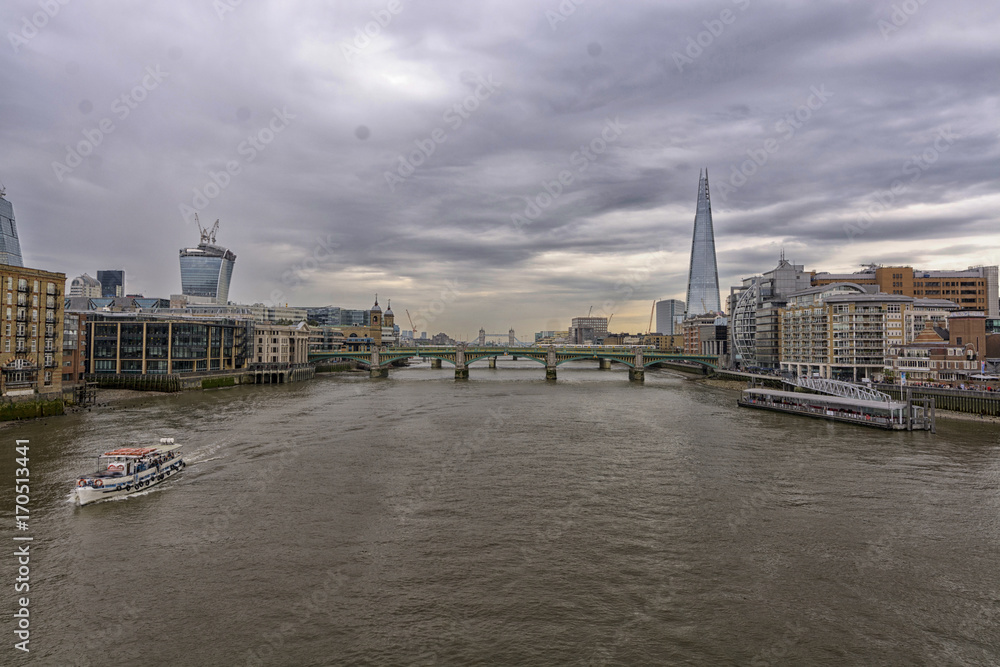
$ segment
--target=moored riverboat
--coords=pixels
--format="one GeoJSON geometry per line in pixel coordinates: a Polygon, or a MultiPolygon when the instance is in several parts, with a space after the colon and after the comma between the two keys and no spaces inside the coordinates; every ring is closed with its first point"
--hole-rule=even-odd
{"type": "Polygon", "coordinates": [[[770,410],[891,430],[934,430],[933,403],[915,406],[913,401],[878,401],[828,395],[774,390],[761,388],[744,389],[738,403],[742,407],[770,410]]]}
{"type": "Polygon", "coordinates": [[[75,491],[77,504],[84,505],[98,501],[134,493],[155,485],[177,474],[186,465],[180,454],[180,445],[175,445],[173,438],[160,438],[160,445],[149,447],[122,447],[102,453],[98,458],[98,468],[96,472],[78,479],[75,491]]]}

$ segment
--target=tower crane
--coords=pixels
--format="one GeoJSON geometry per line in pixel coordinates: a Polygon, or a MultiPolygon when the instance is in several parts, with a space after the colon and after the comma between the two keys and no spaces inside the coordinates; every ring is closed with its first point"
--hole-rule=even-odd
{"type": "Polygon", "coordinates": [[[194,218],[200,234],[201,243],[209,243],[213,244],[216,243],[216,234],[219,227],[219,219],[217,219],[211,229],[204,228],[200,225],[200,221],[196,212],[194,218]]]}
{"type": "Polygon", "coordinates": [[[651,312],[649,322],[646,333],[647,334],[651,333],[652,322],[655,311],[656,300],[654,300],[651,308],[651,312]]]}
{"type": "Polygon", "coordinates": [[[413,334],[413,338],[416,342],[416,338],[417,330],[410,315],[408,311],[408,309],[405,309],[408,319],[410,323],[413,334]]]}

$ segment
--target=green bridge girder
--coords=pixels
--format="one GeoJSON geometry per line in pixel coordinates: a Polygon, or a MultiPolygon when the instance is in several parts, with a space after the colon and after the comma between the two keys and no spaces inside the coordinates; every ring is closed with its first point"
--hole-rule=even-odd
{"type": "MultiPolygon", "coordinates": [[[[636,350],[619,347],[590,347],[586,348],[546,347],[466,347],[464,353],[466,367],[477,361],[491,357],[512,356],[528,359],[547,366],[549,349],[554,349],[556,366],[572,361],[605,359],[619,362],[631,368],[636,368],[636,350]]],[[[441,360],[457,366],[458,347],[425,347],[388,348],[379,351],[379,365],[384,366],[397,361],[416,357],[441,360]]],[[[710,355],[674,354],[642,349],[642,368],[658,363],[674,361],[694,363],[713,369],[718,368],[718,358],[710,355]]],[[[328,359],[350,359],[368,364],[372,362],[372,352],[351,352],[337,351],[309,354],[309,362],[321,362],[328,359]]]]}

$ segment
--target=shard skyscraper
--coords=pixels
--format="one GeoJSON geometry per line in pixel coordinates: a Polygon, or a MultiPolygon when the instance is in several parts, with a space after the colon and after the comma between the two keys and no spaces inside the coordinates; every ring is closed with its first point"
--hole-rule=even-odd
{"type": "Polygon", "coordinates": [[[22,255],[14,217],[12,204],[4,198],[5,190],[0,185],[0,264],[4,264],[23,267],[22,255]]]}
{"type": "Polygon", "coordinates": [[[721,311],[719,285],[707,168],[700,175],[689,270],[686,304],[686,316],[690,316],[721,311]]]}

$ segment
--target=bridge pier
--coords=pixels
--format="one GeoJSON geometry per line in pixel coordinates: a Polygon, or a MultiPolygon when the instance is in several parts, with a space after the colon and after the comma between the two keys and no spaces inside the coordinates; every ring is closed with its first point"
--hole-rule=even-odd
{"type": "Polygon", "coordinates": [[[553,380],[553,381],[557,379],[557,371],[556,366],[546,366],[546,380],[553,380]]]}
{"type": "Polygon", "coordinates": [[[370,366],[370,378],[389,378],[389,371],[387,366],[370,366]]]}
{"type": "Polygon", "coordinates": [[[518,357],[516,355],[512,357],[513,362],[518,360],[518,357]]]}
{"type": "Polygon", "coordinates": [[[644,368],[629,368],[629,380],[635,382],[644,383],[644,368]]]}
{"type": "Polygon", "coordinates": [[[497,367],[497,358],[495,357],[490,357],[488,361],[489,367],[489,368],[494,369],[498,368],[497,367]]]}
{"type": "Polygon", "coordinates": [[[430,360],[431,364],[431,368],[434,369],[438,369],[442,368],[442,360],[438,359],[432,359],[430,360]]]}
{"type": "Polygon", "coordinates": [[[611,368],[612,363],[610,359],[599,359],[599,369],[603,370],[607,370],[611,368]]]}
{"type": "Polygon", "coordinates": [[[455,380],[468,379],[469,377],[469,371],[468,367],[463,365],[462,367],[456,366],[455,371],[455,380]]]}

